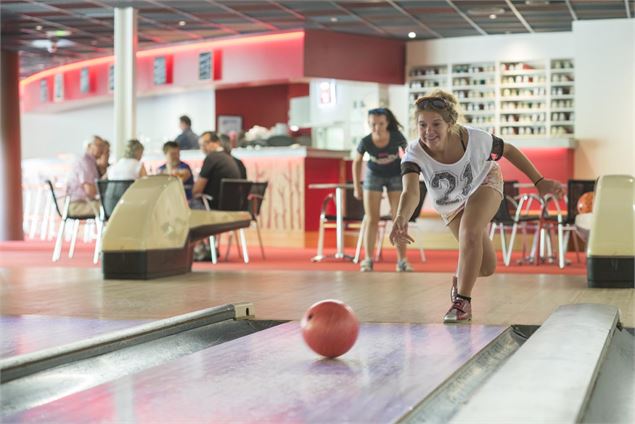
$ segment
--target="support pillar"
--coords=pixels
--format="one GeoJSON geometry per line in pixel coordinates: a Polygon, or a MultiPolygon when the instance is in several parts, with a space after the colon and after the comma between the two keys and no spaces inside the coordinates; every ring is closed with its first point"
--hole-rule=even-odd
{"type": "Polygon", "coordinates": [[[23,216],[22,193],[20,120],[19,73],[19,59],[18,52],[1,50],[0,65],[1,129],[0,154],[0,241],[13,240],[23,240],[23,216]]]}
{"type": "Polygon", "coordinates": [[[115,126],[114,133],[114,154],[118,159],[122,156],[127,140],[136,137],[136,63],[137,41],[137,11],[132,8],[115,8],[114,13],[114,119],[115,126]]]}

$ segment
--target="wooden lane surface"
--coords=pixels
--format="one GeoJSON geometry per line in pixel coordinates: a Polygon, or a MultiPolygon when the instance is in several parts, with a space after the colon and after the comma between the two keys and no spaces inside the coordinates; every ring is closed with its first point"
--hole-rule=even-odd
{"type": "MultiPolygon", "coordinates": [[[[439,323],[449,306],[449,275],[438,273],[384,273],[284,271],[248,271],[248,264],[245,271],[195,272],[190,274],[148,281],[103,280],[100,269],[51,268],[0,268],[0,314],[5,315],[35,314],[108,319],[158,319],[223,304],[248,301],[255,304],[257,319],[298,320],[311,303],[328,298],[337,298],[351,305],[361,320],[367,322],[402,322],[439,323]]],[[[634,327],[635,298],[633,289],[589,289],[583,276],[518,274],[497,274],[479,280],[473,295],[473,323],[498,325],[521,324],[541,324],[558,305],[570,303],[604,303],[618,306],[624,326],[634,327]]]]}
{"type": "Polygon", "coordinates": [[[259,422],[270,423],[387,423],[396,421],[502,332],[506,329],[498,326],[460,326],[362,323],[357,341],[351,350],[336,360],[325,360],[309,350],[302,340],[298,322],[289,322],[182,357],[155,367],[143,370],[70,395],[28,410],[4,417],[7,423],[127,423],[194,423],[198,422],[239,423],[259,422]]]}

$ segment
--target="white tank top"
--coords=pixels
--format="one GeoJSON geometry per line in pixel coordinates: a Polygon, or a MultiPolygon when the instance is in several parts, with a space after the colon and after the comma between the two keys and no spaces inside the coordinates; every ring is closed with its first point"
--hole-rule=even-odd
{"type": "Polygon", "coordinates": [[[444,215],[449,214],[464,205],[470,195],[475,192],[485,179],[492,165],[492,161],[489,160],[493,145],[492,135],[482,130],[466,126],[468,140],[465,153],[458,161],[452,164],[444,164],[437,161],[427,154],[418,140],[410,142],[401,163],[412,162],[419,166],[429,194],[433,201],[433,206],[439,213],[444,215]]]}
{"type": "Polygon", "coordinates": [[[136,159],[128,158],[123,158],[118,161],[113,166],[109,167],[107,173],[108,179],[113,180],[130,180],[139,179],[142,163],[136,159]]]}

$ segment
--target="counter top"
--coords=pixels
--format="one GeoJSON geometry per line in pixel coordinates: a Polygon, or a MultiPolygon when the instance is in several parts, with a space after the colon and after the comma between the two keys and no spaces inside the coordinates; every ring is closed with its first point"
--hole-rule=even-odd
{"type": "MultiPolygon", "coordinates": [[[[270,147],[248,148],[236,148],[232,150],[232,155],[240,159],[246,158],[265,157],[301,157],[346,159],[350,158],[350,151],[328,150],[315,148],[304,146],[291,146],[287,147],[270,147]]],[[[182,150],[180,155],[182,160],[186,161],[191,160],[200,160],[204,159],[203,153],[198,150],[182,150]]],[[[143,159],[155,158],[155,156],[163,160],[163,155],[146,154],[143,159]]]]}
{"type": "Polygon", "coordinates": [[[508,143],[522,149],[527,148],[566,148],[573,149],[577,147],[577,140],[570,138],[557,138],[559,137],[547,138],[532,137],[524,138],[507,138],[503,135],[502,137],[505,143],[508,143]]]}

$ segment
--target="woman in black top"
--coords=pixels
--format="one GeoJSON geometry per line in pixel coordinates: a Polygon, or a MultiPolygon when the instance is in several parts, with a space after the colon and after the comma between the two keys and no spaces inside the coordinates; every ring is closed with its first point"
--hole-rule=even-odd
{"type": "MultiPolygon", "coordinates": [[[[354,196],[358,199],[363,199],[366,225],[364,236],[365,259],[361,263],[360,270],[365,273],[373,270],[372,252],[375,245],[378,225],[380,216],[380,206],[384,187],[386,187],[392,216],[395,216],[402,188],[402,183],[400,167],[400,149],[404,151],[408,144],[403,134],[398,130],[403,127],[397,120],[392,112],[386,108],[379,108],[368,111],[368,121],[372,132],[361,140],[357,148],[357,153],[353,161],[354,196]],[[364,153],[368,153],[369,158],[362,188],[361,180],[362,164],[364,153]]],[[[406,245],[402,244],[397,247],[398,260],[396,268],[398,272],[412,271],[412,267],[408,262],[406,256],[406,245]]]]}

